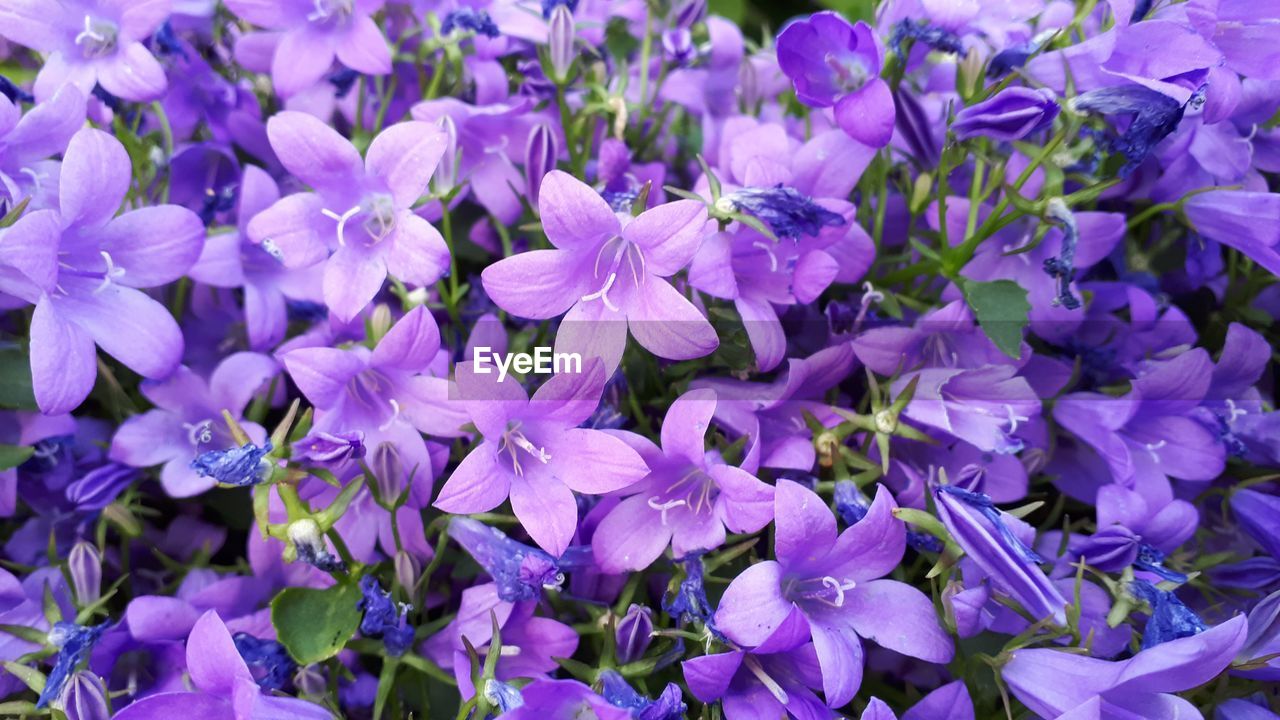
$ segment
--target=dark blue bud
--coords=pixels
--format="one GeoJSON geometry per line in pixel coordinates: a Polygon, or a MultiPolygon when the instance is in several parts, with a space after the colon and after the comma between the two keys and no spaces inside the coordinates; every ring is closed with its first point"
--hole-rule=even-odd
{"type": "Polygon", "coordinates": [[[1062,228],[1063,234],[1061,251],[1058,256],[1049,258],[1044,261],[1044,269],[1046,273],[1057,280],[1058,292],[1054,302],[1068,309],[1078,309],[1082,302],[1070,291],[1070,284],[1075,277],[1074,257],[1079,238],[1078,227],[1074,215],[1060,199],[1054,198],[1048,204],[1047,219],[1062,228]]]}
{"type": "Polygon", "coordinates": [[[1148,621],[1143,633],[1142,648],[1147,649],[1169,641],[1195,635],[1206,630],[1207,626],[1199,616],[1179,600],[1172,592],[1164,591],[1143,580],[1135,580],[1129,584],[1128,588],[1135,597],[1148,603],[1152,608],[1152,616],[1148,621]]]}
{"type": "Polygon", "coordinates": [[[81,626],[70,622],[58,621],[48,635],[48,643],[58,648],[54,666],[46,680],[45,686],[40,694],[36,704],[36,708],[45,708],[51,702],[59,697],[68,680],[79,665],[88,658],[90,652],[96,642],[107,627],[107,622],[97,626],[81,626]]]}
{"type": "Polygon", "coordinates": [[[269,477],[275,465],[266,457],[273,449],[269,440],[264,446],[259,447],[250,442],[239,448],[203,452],[193,460],[190,465],[199,476],[212,478],[223,485],[250,486],[263,482],[269,477]]]}
{"type": "Polygon", "coordinates": [[[828,210],[794,188],[780,184],[772,188],[744,188],[721,198],[734,209],[750,213],[768,225],[779,238],[795,240],[800,238],[817,236],[824,227],[834,227],[846,225],[846,220],[842,215],[828,210]]]}
{"type": "Polygon", "coordinates": [[[893,28],[888,44],[892,51],[899,56],[903,56],[903,44],[909,39],[923,44],[934,50],[942,52],[961,55],[965,52],[959,36],[953,32],[937,26],[929,24],[925,21],[907,18],[900,21],[893,28]]]}
{"type": "Polygon", "coordinates": [[[189,57],[181,41],[174,31],[170,22],[166,20],[155,32],[152,39],[155,46],[161,55],[178,56],[187,61],[189,57]]]}
{"type": "Polygon", "coordinates": [[[1127,160],[1119,172],[1120,177],[1125,177],[1142,164],[1148,155],[1161,140],[1176,130],[1185,112],[1185,106],[1163,94],[1136,84],[1101,88],[1084,93],[1069,101],[1072,110],[1094,112],[1106,115],[1123,115],[1133,117],[1123,134],[1111,139],[1109,145],[1111,150],[1121,152],[1127,160]]]}
{"type": "Polygon", "coordinates": [[[262,689],[270,691],[283,690],[296,669],[296,665],[282,644],[274,640],[262,639],[240,631],[233,636],[235,647],[252,673],[256,682],[262,689]]]}
{"type": "Polygon", "coordinates": [[[616,707],[628,710],[636,720],[677,720],[683,717],[687,708],[683,702],[679,686],[670,682],[657,699],[652,700],[636,691],[616,670],[605,670],[599,674],[600,694],[607,702],[616,707]]]}
{"type": "Polygon", "coordinates": [[[498,37],[500,33],[499,29],[492,19],[488,12],[468,7],[462,7],[449,12],[442,21],[441,32],[445,36],[458,29],[471,32],[492,38],[498,37]]]}
{"type": "Polygon", "coordinates": [[[1165,554],[1156,548],[1145,543],[1138,544],[1136,559],[1132,562],[1135,569],[1141,570],[1155,574],[1168,582],[1183,583],[1188,582],[1188,576],[1164,567],[1165,554]]]}
{"type": "Polygon", "coordinates": [[[988,64],[986,74],[989,78],[998,79],[1006,75],[1014,69],[1022,67],[1038,49],[1038,45],[1034,43],[1025,43],[1001,50],[992,57],[988,64]]]}
{"type": "Polygon", "coordinates": [[[953,496],[969,505],[980,512],[996,529],[1008,548],[1020,556],[1026,562],[1034,564],[1045,563],[1044,559],[1027,546],[1013,534],[1004,521],[1002,512],[995,505],[989,496],[983,493],[969,491],[953,485],[942,485],[939,490],[953,496]]]}
{"type": "Polygon", "coordinates": [[[518,689],[511,685],[500,680],[490,678],[486,681],[484,689],[485,699],[501,714],[520,707],[524,704],[523,697],[518,689]]]}
{"type": "Polygon", "coordinates": [[[538,599],[545,587],[560,587],[565,579],[556,558],[539,549],[521,544],[498,530],[470,518],[456,517],[449,522],[448,534],[466,549],[494,580],[500,599],[510,602],[538,599]]]}
{"type": "Polygon", "coordinates": [[[403,655],[412,645],[414,635],[413,628],[407,624],[408,605],[394,603],[390,593],[383,590],[374,576],[367,575],[360,580],[362,595],[356,607],[364,613],[360,626],[360,632],[368,638],[382,639],[387,650],[393,656],[403,655]]]}
{"type": "Polygon", "coordinates": [[[693,554],[678,561],[685,571],[685,578],[681,581],[675,594],[670,599],[663,597],[662,607],[665,612],[679,622],[684,623],[695,621],[705,624],[709,622],[713,609],[707,597],[704,582],[704,569],[700,554],[693,554]]]}

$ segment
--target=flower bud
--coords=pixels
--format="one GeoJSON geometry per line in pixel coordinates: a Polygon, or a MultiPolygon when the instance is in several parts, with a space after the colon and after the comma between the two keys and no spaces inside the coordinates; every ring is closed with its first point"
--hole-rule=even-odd
{"type": "Polygon", "coordinates": [[[81,540],[73,546],[68,557],[68,571],[79,607],[91,605],[101,597],[101,556],[96,546],[81,540]]]}
{"type": "Polygon", "coordinates": [[[364,434],[359,431],[335,434],[316,431],[294,445],[294,458],[319,463],[335,463],[351,459],[359,459],[365,456],[364,434]]]}
{"type": "Polygon", "coordinates": [[[536,208],[538,204],[539,191],[542,180],[549,172],[555,169],[559,151],[556,137],[548,123],[540,123],[529,135],[525,153],[525,174],[528,198],[531,204],[536,208]]]}
{"type": "Polygon", "coordinates": [[[404,490],[405,473],[398,449],[392,443],[382,442],[373,449],[368,462],[369,468],[374,476],[374,483],[371,487],[378,502],[385,507],[395,506],[404,490]]]}
{"type": "Polygon", "coordinates": [[[552,78],[558,83],[563,83],[567,80],[570,67],[576,55],[575,51],[576,31],[572,12],[567,5],[557,4],[550,15],[548,37],[550,62],[552,70],[552,78]]]}
{"type": "Polygon", "coordinates": [[[308,518],[302,518],[291,523],[287,529],[287,534],[298,559],[326,572],[343,571],[346,565],[329,552],[322,535],[319,524],[315,520],[308,518]]]}
{"type": "Polygon", "coordinates": [[[368,335],[369,341],[375,345],[389,330],[393,324],[393,320],[389,306],[384,303],[379,303],[374,308],[369,318],[368,335]]]}
{"type": "Polygon", "coordinates": [[[398,550],[394,558],[394,566],[397,583],[408,592],[412,594],[421,572],[418,560],[404,550],[398,550]]]}
{"type": "Polygon", "coordinates": [[[618,663],[624,665],[642,659],[651,642],[653,627],[652,612],[649,608],[633,603],[616,627],[616,655],[618,663]]]}
{"type": "Polygon", "coordinates": [[[688,30],[679,28],[666,30],[662,35],[662,42],[664,53],[675,65],[681,66],[686,65],[693,59],[696,50],[693,41],[692,33],[688,30]]]}
{"type": "Polygon", "coordinates": [[[63,692],[61,700],[57,703],[68,720],[108,720],[111,715],[106,687],[101,678],[91,672],[83,671],[77,673],[70,679],[63,692]]]}
{"type": "Polygon", "coordinates": [[[435,195],[440,196],[447,195],[457,185],[458,135],[457,125],[449,115],[443,115],[437,122],[446,135],[446,145],[440,161],[431,179],[431,187],[435,195]]]}
{"type": "Polygon", "coordinates": [[[673,27],[683,30],[687,30],[705,18],[707,13],[707,0],[684,0],[673,7],[670,20],[673,27]]]}
{"type": "Polygon", "coordinates": [[[1055,92],[1047,88],[1035,89],[1015,86],[1006,88],[988,99],[965,108],[957,112],[951,127],[959,140],[979,136],[1006,141],[1018,140],[1050,126],[1060,111],[1055,92]]]}

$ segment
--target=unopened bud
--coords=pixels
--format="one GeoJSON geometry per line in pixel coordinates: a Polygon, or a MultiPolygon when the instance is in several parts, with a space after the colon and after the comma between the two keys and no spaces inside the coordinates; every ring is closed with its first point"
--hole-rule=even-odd
{"type": "Polygon", "coordinates": [[[121,533],[130,538],[139,537],[142,533],[142,527],[140,523],[130,510],[120,503],[112,503],[105,508],[103,512],[104,517],[118,529],[121,533]]]}
{"type": "Polygon", "coordinates": [[[558,83],[563,83],[567,80],[569,71],[576,55],[575,49],[576,35],[575,24],[572,12],[567,5],[559,4],[552,11],[549,22],[548,39],[552,72],[552,78],[558,83]]]}
{"type": "Polygon", "coordinates": [[[102,575],[101,556],[96,546],[81,540],[73,546],[68,557],[68,571],[72,584],[76,599],[80,607],[85,607],[94,603],[101,597],[101,581],[102,575]]]}
{"type": "Polygon", "coordinates": [[[541,123],[530,133],[525,153],[525,170],[527,193],[531,204],[536,208],[538,204],[540,186],[543,179],[549,172],[555,169],[559,151],[556,137],[549,124],[541,123]]]}
{"type": "Polygon", "coordinates": [[[684,0],[673,8],[671,16],[671,24],[676,28],[686,30],[706,18],[707,10],[707,0],[684,0]]]}
{"type": "Polygon", "coordinates": [[[374,308],[368,320],[368,339],[375,344],[387,333],[393,324],[393,320],[390,309],[385,303],[379,303],[374,308]]]}
{"type": "Polygon", "coordinates": [[[445,133],[447,140],[443,155],[432,177],[431,186],[435,195],[440,196],[446,195],[453,190],[457,183],[458,139],[458,130],[455,122],[449,115],[444,115],[438,120],[438,124],[445,133]]]}
{"type": "Polygon", "coordinates": [[[652,612],[649,608],[633,603],[616,627],[616,654],[618,663],[624,665],[641,659],[652,642],[651,636],[653,629],[652,612]]]}
{"type": "Polygon", "coordinates": [[[60,700],[55,703],[63,712],[67,720],[108,720],[111,715],[106,687],[101,678],[89,671],[81,671],[72,676],[64,689],[60,700]]]}
{"type": "Polygon", "coordinates": [[[421,571],[419,561],[404,550],[398,550],[394,558],[394,566],[396,579],[399,585],[411,594],[416,586],[421,571]]]}
{"type": "Polygon", "coordinates": [[[398,449],[392,443],[382,442],[374,448],[369,459],[369,469],[372,473],[374,482],[371,488],[375,494],[375,499],[382,505],[389,508],[397,503],[404,490],[405,473],[398,449]]]}

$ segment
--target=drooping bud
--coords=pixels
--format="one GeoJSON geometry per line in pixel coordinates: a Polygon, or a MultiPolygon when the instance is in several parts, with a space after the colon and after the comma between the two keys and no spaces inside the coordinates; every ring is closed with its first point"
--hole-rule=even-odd
{"type": "Polygon", "coordinates": [[[273,448],[268,441],[264,446],[260,447],[250,443],[224,450],[214,450],[202,453],[191,461],[191,466],[199,476],[212,478],[220,484],[245,487],[263,482],[269,478],[275,465],[267,456],[273,448]]]}
{"type": "Polygon", "coordinates": [[[618,663],[624,665],[642,659],[652,640],[651,635],[653,628],[652,612],[648,607],[632,604],[626,613],[616,626],[616,654],[618,663]]]}
{"type": "Polygon", "coordinates": [[[572,12],[567,5],[559,4],[552,9],[549,22],[548,39],[552,79],[561,84],[567,80],[569,71],[575,57],[576,30],[572,12]]]}
{"type": "Polygon", "coordinates": [[[384,591],[374,576],[367,575],[360,580],[362,595],[356,607],[363,612],[360,628],[360,632],[367,637],[383,640],[385,647],[390,654],[397,657],[404,654],[413,644],[414,630],[407,623],[408,605],[394,603],[389,592],[384,591]]]}
{"type": "Polygon", "coordinates": [[[53,701],[60,698],[76,667],[88,657],[98,639],[109,623],[93,626],[83,626],[69,622],[61,621],[54,624],[48,635],[47,643],[58,649],[54,665],[47,677],[45,687],[40,693],[36,703],[36,708],[46,708],[53,701]]]}
{"type": "Polygon", "coordinates": [[[514,602],[539,599],[543,588],[561,586],[565,579],[557,559],[537,548],[524,545],[512,539],[500,531],[471,518],[455,517],[450,520],[447,533],[456,541],[486,570],[496,583],[499,598],[505,601],[514,602]]]}
{"type": "Polygon", "coordinates": [[[444,132],[446,137],[445,148],[438,165],[431,179],[431,187],[434,194],[438,196],[444,196],[453,190],[457,183],[458,147],[458,132],[456,122],[448,115],[444,115],[436,122],[444,132]]]}
{"type": "Polygon", "coordinates": [[[296,553],[298,559],[326,572],[337,572],[345,569],[345,564],[328,551],[317,522],[309,518],[305,518],[292,522],[287,529],[287,535],[296,553]]]}
{"type": "Polygon", "coordinates": [[[68,720],[108,720],[111,715],[106,686],[100,677],[90,671],[82,671],[73,675],[64,690],[60,700],[54,704],[62,710],[68,720]]]}
{"type": "Polygon", "coordinates": [[[555,134],[548,123],[539,123],[529,135],[525,153],[525,175],[528,198],[534,208],[538,207],[540,186],[544,177],[556,167],[559,151],[558,144],[555,134]]]}
{"type": "Polygon", "coordinates": [[[101,554],[93,544],[81,540],[73,546],[68,557],[68,569],[77,602],[80,607],[91,605],[101,597],[101,554]]]}

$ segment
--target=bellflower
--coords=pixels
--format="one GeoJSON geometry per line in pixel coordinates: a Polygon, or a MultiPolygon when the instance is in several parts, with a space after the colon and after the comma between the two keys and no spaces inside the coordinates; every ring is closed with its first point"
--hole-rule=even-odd
{"type": "Polygon", "coordinates": [[[781,69],[794,84],[797,98],[806,105],[821,108],[834,106],[836,122],[852,139],[873,147],[884,147],[892,137],[895,117],[894,101],[888,85],[880,76],[883,49],[873,29],[864,22],[852,25],[837,12],[825,11],[787,25],[777,38],[777,57],[781,69]]]}
{"type": "Polygon", "coordinates": [[[273,716],[317,720],[332,720],[329,711],[318,705],[295,698],[264,694],[227,628],[216,611],[211,610],[200,616],[191,630],[186,649],[186,665],[194,692],[163,692],[146,697],[131,704],[114,717],[120,720],[161,720],[179,715],[190,715],[209,720],[249,720],[253,718],[273,716]]]}
{"type": "Polygon", "coordinates": [[[1011,659],[1002,669],[1001,676],[1012,693],[1034,712],[1044,717],[1060,717],[1073,711],[1081,717],[1101,717],[1133,715],[1140,717],[1198,717],[1199,713],[1191,703],[1173,694],[1205,683],[1227,667],[1244,641],[1247,628],[1244,616],[1239,616],[1197,635],[1169,641],[1142,651],[1127,660],[1108,661],[1054,649],[1023,649],[1013,651],[1011,659]]]}
{"type": "Polygon", "coordinates": [[[1280,530],[1274,522],[1280,512],[1280,497],[1251,489],[1240,489],[1231,497],[1230,506],[1234,517],[1242,530],[1264,550],[1274,558],[1280,561],[1280,530]]]}
{"type": "Polygon", "coordinates": [[[915,394],[903,413],[904,417],[970,443],[982,451],[1009,454],[1017,452],[1025,446],[1018,430],[1040,414],[1040,401],[1026,379],[1017,375],[1014,367],[1006,365],[992,365],[972,370],[933,368],[903,375],[892,386],[895,395],[901,392],[913,377],[920,377],[915,394]]]}
{"type": "Polygon", "coordinates": [[[73,85],[64,85],[46,101],[23,114],[19,106],[6,97],[0,97],[0,202],[0,209],[13,208],[25,197],[32,197],[36,208],[56,205],[57,173],[58,164],[48,158],[64,151],[73,136],[83,125],[85,113],[85,94],[73,85]]]}
{"type": "Polygon", "coordinates": [[[510,378],[501,383],[492,367],[484,374],[468,362],[456,366],[458,392],[483,440],[454,471],[436,499],[435,506],[449,513],[487,512],[509,498],[515,515],[538,546],[557,558],[565,552],[576,529],[578,510],[573,492],[596,494],[618,491],[642,478],[649,470],[641,456],[617,436],[604,431],[580,428],[595,410],[605,382],[598,362],[590,363],[583,373],[557,374],[543,384],[531,398],[510,378]]]}
{"type": "MultiPolygon", "coordinates": [[[[280,371],[276,362],[265,356],[252,353],[238,353],[228,357],[214,371],[207,381],[183,365],[164,381],[145,381],[139,389],[157,408],[129,418],[113,436],[110,459],[136,468],[162,464],[161,481],[167,493],[174,497],[188,497],[212,488],[215,481],[211,477],[198,475],[191,465],[192,459],[208,450],[222,450],[234,444],[221,413],[225,410],[239,420],[250,400],[280,371]]],[[[260,444],[265,440],[266,432],[255,423],[242,422],[241,426],[254,442],[260,444]]]]}
{"type": "Polygon", "coordinates": [[[775,493],[776,560],[755,563],[733,580],[726,590],[715,616],[716,627],[735,643],[764,652],[793,649],[813,639],[827,703],[833,707],[843,706],[855,695],[862,679],[862,637],[895,651],[932,662],[948,662],[954,651],[950,640],[941,629],[931,602],[919,590],[894,580],[880,579],[899,562],[905,549],[905,526],[891,514],[897,504],[882,486],[865,518],[837,536],[834,514],[817,495],[790,480],[780,480],[775,493]]]}
{"type": "Polygon", "coordinates": [[[237,650],[255,677],[258,686],[267,691],[282,691],[297,667],[295,662],[291,659],[283,645],[276,641],[261,639],[244,632],[238,632],[233,635],[233,641],[237,650]]]}
{"type": "Polygon", "coordinates": [[[274,87],[281,96],[290,97],[310,88],[329,72],[335,58],[345,67],[367,75],[385,75],[391,72],[391,51],[386,39],[371,16],[382,8],[384,0],[281,0],[277,2],[262,2],[258,0],[228,0],[227,7],[243,20],[267,29],[275,36],[275,49],[271,59],[271,74],[274,87]]]}
{"type": "Polygon", "coordinates": [[[412,474],[411,498],[416,508],[427,504],[435,471],[421,432],[443,437],[457,436],[465,419],[448,401],[450,384],[446,379],[432,376],[429,368],[439,354],[439,329],[427,308],[420,306],[408,312],[383,336],[372,350],[362,345],[347,350],[325,347],[299,348],[284,353],[280,358],[293,381],[316,408],[315,430],[335,434],[361,431],[367,444],[376,446],[384,442],[392,443],[399,450],[401,465],[412,474]]]}
{"type": "Polygon", "coordinates": [[[142,3],[121,3],[108,0],[70,0],[53,5],[39,0],[4,0],[0,5],[0,34],[11,41],[45,54],[46,58],[36,78],[34,89],[37,100],[42,102],[52,97],[66,83],[74,84],[86,98],[98,84],[110,94],[128,101],[143,102],[159,99],[167,85],[163,68],[143,43],[170,16],[170,0],[142,3]]]}
{"type": "Polygon", "coordinates": [[[824,671],[813,643],[806,643],[795,649],[772,653],[764,653],[740,650],[702,656],[682,662],[684,678],[691,694],[704,703],[720,702],[727,720],[745,720],[749,718],[788,716],[797,720],[834,717],[832,713],[816,695],[815,690],[824,687],[824,671]]]}
{"type": "Polygon", "coordinates": [[[168,204],[142,208],[114,217],[131,184],[131,164],[123,145],[105,132],[87,128],[78,132],[69,142],[59,177],[59,209],[28,212],[0,238],[0,289],[36,306],[32,322],[31,368],[36,399],[43,413],[54,414],[72,411],[90,392],[97,376],[96,345],[145,378],[165,378],[177,366],[183,349],[182,333],[165,307],[139,290],[171,282],[181,276],[198,258],[204,239],[204,226],[194,212],[168,204]]]}
{"type": "Polygon", "coordinates": [[[524,700],[524,704],[503,714],[504,720],[545,720],[549,718],[564,718],[593,717],[599,720],[630,720],[631,714],[627,709],[616,707],[594,692],[586,685],[575,680],[544,680],[535,681],[521,690],[521,694],[524,700]]]}
{"type": "Polygon", "coordinates": [[[556,338],[555,352],[578,352],[584,358],[601,358],[608,375],[620,364],[628,330],[641,346],[660,357],[681,360],[705,356],[718,346],[714,330],[695,306],[666,279],[690,263],[708,221],[704,205],[687,199],[660,206],[633,218],[617,215],[596,191],[562,171],[553,171],[544,177],[538,197],[543,228],[555,249],[528,251],[490,265],[482,275],[485,290],[498,306],[521,317],[544,320],[566,313],[556,338]]]}
{"type": "Polygon", "coordinates": [[[363,161],[352,144],[317,118],[297,112],[283,112],[269,120],[267,128],[272,146],[286,168],[295,176],[315,191],[285,197],[252,218],[247,229],[253,242],[278,249],[285,267],[298,268],[325,261],[324,298],[331,312],[342,321],[350,321],[374,298],[389,273],[409,285],[422,286],[435,282],[448,268],[448,249],[438,231],[411,210],[426,188],[444,149],[446,137],[439,128],[422,122],[404,122],[386,129],[373,140],[363,161]]]}
{"type": "Polygon", "coordinates": [[[951,126],[958,139],[962,140],[977,136],[989,137],[997,140],[1008,141],[1018,140],[1051,126],[1060,109],[1054,92],[1046,88],[1036,89],[1015,86],[1006,88],[987,99],[958,111],[951,126]]]}
{"type": "Polygon", "coordinates": [[[668,410],[661,426],[661,450],[645,442],[640,453],[651,470],[644,479],[621,492],[630,495],[604,517],[593,537],[594,558],[604,573],[639,570],[651,565],[669,545],[675,558],[719,547],[725,540],[726,529],[736,533],[757,532],[773,518],[774,490],[743,469],[724,463],[717,453],[704,450],[703,441],[716,408],[716,393],[709,389],[693,390],[679,397],[668,410]]]}

